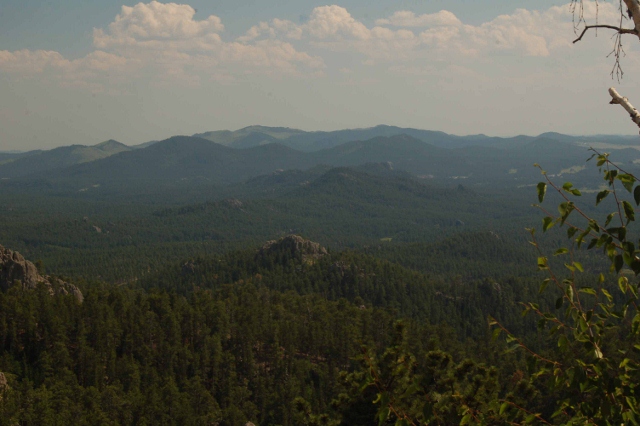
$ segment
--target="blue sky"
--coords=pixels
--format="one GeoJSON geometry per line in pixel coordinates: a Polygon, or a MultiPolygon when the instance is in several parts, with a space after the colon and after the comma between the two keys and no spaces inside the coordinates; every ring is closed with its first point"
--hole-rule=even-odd
{"type": "MultiPolygon", "coordinates": [[[[635,133],[623,114],[607,104],[607,88],[614,84],[621,93],[640,103],[634,71],[639,64],[635,39],[626,40],[625,77],[620,84],[608,76],[614,61],[606,57],[613,45],[608,33],[591,34],[575,46],[569,6],[561,1],[435,1],[399,0],[394,2],[350,0],[333,3],[302,0],[222,1],[187,0],[183,3],[150,2],[0,0],[0,127],[0,150],[46,148],[74,143],[93,144],[111,138],[131,144],[183,134],[258,124],[320,130],[387,124],[438,130],[459,134],[515,135],[556,131],[574,134],[635,133]]],[[[614,2],[600,3],[600,22],[614,22],[618,15],[614,2]]],[[[592,3],[587,2],[587,18],[593,20],[592,3]]]]}

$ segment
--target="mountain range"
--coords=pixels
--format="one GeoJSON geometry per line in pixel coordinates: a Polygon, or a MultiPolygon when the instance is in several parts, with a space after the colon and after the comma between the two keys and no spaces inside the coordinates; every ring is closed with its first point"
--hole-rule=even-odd
{"type": "MultiPolygon", "coordinates": [[[[570,175],[571,179],[584,187],[596,188],[600,185],[591,174],[583,173],[585,160],[590,154],[584,145],[591,143],[615,143],[620,148],[636,140],[624,137],[575,137],[549,132],[538,137],[524,136],[501,138],[478,135],[461,137],[439,132],[385,126],[332,132],[305,132],[293,129],[252,126],[235,132],[225,131],[203,133],[195,136],[175,136],[165,140],[132,147],[110,140],[94,146],[75,145],[51,150],[22,153],[0,154],[0,188],[43,188],[82,196],[165,193],[173,190],[183,193],[205,186],[217,188],[253,180],[246,188],[256,185],[255,179],[262,179],[266,182],[293,177],[290,173],[282,176],[282,171],[295,171],[301,179],[306,171],[380,163],[388,164],[390,168],[408,173],[419,179],[448,184],[463,182],[467,185],[512,187],[531,185],[539,178],[539,171],[531,166],[538,161],[551,175],[570,175]]],[[[615,155],[631,171],[638,167],[640,151],[630,148],[616,150],[615,155]]],[[[262,183],[264,192],[269,184],[262,183]]]]}

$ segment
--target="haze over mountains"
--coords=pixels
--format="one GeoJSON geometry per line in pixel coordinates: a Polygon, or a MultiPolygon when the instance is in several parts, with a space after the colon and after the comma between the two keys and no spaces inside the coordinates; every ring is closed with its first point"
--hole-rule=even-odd
{"type": "Polygon", "coordinates": [[[310,181],[317,177],[317,167],[351,167],[371,163],[386,163],[394,170],[406,172],[426,182],[463,182],[475,186],[500,186],[513,187],[531,185],[540,173],[531,165],[544,159],[543,167],[550,173],[572,175],[572,179],[585,187],[598,185],[582,173],[585,159],[590,155],[586,148],[592,144],[616,148],[616,156],[632,169],[640,159],[640,151],[631,148],[636,142],[636,138],[613,136],[576,137],[554,133],[546,133],[536,137],[528,136],[501,138],[482,135],[456,136],[441,132],[385,126],[329,132],[307,132],[287,128],[251,126],[237,131],[218,131],[186,136],[177,136],[132,147],[110,140],[94,146],[75,145],[51,150],[0,154],[0,182],[6,188],[47,188],[70,193],[111,194],[136,190],[148,193],[167,190],[171,187],[179,191],[197,186],[222,187],[258,178],[293,170],[305,177],[301,182],[310,181]]]}

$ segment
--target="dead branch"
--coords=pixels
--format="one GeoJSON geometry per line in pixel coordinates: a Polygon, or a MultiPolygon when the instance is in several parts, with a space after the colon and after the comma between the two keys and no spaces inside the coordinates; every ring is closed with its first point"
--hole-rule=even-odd
{"type": "Polygon", "coordinates": [[[615,88],[611,87],[609,90],[609,94],[611,95],[612,99],[609,104],[618,104],[622,106],[630,115],[632,121],[640,128],[640,114],[636,108],[631,104],[627,98],[620,95],[615,88]]]}
{"type": "Polygon", "coordinates": [[[638,35],[636,29],[630,29],[624,28],[608,25],[601,24],[599,25],[589,25],[585,26],[582,32],[577,39],[573,41],[574,44],[581,40],[586,32],[590,29],[596,28],[602,28],[611,29],[615,31],[619,34],[631,34],[638,35]]]}

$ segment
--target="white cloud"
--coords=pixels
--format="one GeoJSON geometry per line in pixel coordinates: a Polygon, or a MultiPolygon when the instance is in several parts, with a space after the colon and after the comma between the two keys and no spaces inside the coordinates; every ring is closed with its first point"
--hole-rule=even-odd
{"type": "Polygon", "coordinates": [[[69,62],[59,52],[40,50],[33,51],[27,50],[13,51],[15,52],[4,51],[0,51],[0,68],[7,72],[23,74],[37,74],[42,72],[49,68],[60,68],[69,62]]]}
{"type": "MultiPolygon", "coordinates": [[[[131,6],[123,6],[121,11],[105,29],[94,29],[93,42],[96,50],[85,57],[72,60],[54,51],[34,50],[0,51],[0,71],[11,73],[22,78],[39,74],[52,76],[68,84],[91,84],[93,88],[108,77],[108,83],[143,76],[176,81],[191,85],[210,78],[228,81],[239,75],[250,74],[314,76],[321,75],[331,51],[351,52],[359,55],[358,62],[370,65],[385,63],[392,65],[385,69],[412,69],[392,66],[402,64],[414,64],[422,70],[425,62],[461,63],[466,60],[491,61],[494,55],[544,57],[567,52],[574,36],[571,10],[568,5],[552,7],[542,11],[520,9],[478,25],[465,24],[449,11],[418,15],[411,11],[402,10],[377,21],[375,26],[368,27],[351,15],[346,8],[335,5],[314,8],[305,24],[299,24],[278,18],[251,27],[245,35],[234,40],[224,40],[224,26],[220,18],[214,15],[202,20],[195,19],[195,11],[190,5],[152,1],[131,6]]],[[[616,21],[620,13],[612,3],[600,3],[598,10],[600,23],[616,21]]],[[[592,21],[597,9],[594,1],[585,1],[585,18],[592,21]]],[[[345,64],[338,64],[336,69],[345,68],[345,64]]]]}
{"type": "MultiPolygon", "coordinates": [[[[541,11],[519,9],[510,14],[501,15],[490,21],[477,25],[464,24],[451,12],[444,10],[431,14],[418,15],[410,11],[399,11],[384,19],[377,20],[375,27],[369,28],[352,17],[347,10],[338,6],[327,6],[314,9],[309,23],[300,27],[316,40],[315,45],[334,50],[355,50],[373,59],[390,61],[418,59],[455,60],[465,56],[479,58],[500,52],[516,56],[550,56],[552,51],[570,48],[574,36],[572,12],[568,4],[541,11]],[[402,27],[396,31],[388,27],[402,27]],[[417,28],[418,34],[408,28],[417,28]]],[[[588,21],[593,21],[598,12],[599,22],[615,22],[620,13],[612,3],[602,3],[597,7],[594,1],[585,1],[584,17],[588,21]]]]}
{"type": "Polygon", "coordinates": [[[199,21],[194,20],[195,11],[190,5],[171,3],[165,4],[153,1],[147,4],[139,3],[133,7],[123,6],[121,12],[109,26],[108,33],[100,29],[94,30],[94,44],[99,48],[105,49],[113,46],[134,44],[149,40],[196,40],[203,38],[218,39],[210,35],[222,32],[224,28],[220,18],[213,15],[205,20],[199,21]]]}
{"type": "Polygon", "coordinates": [[[354,38],[360,40],[366,40],[371,38],[371,32],[364,24],[354,19],[346,9],[336,5],[328,6],[316,7],[313,11],[309,20],[305,28],[312,36],[319,39],[338,38],[354,38]]]}
{"type": "MultiPolygon", "coordinates": [[[[111,24],[105,29],[94,29],[93,42],[96,50],[82,58],[71,60],[57,52],[40,50],[0,51],[0,70],[20,76],[43,74],[53,76],[65,84],[88,85],[95,90],[99,85],[99,77],[109,76],[110,82],[114,81],[114,75],[129,79],[144,74],[145,78],[155,74],[159,81],[173,80],[190,86],[198,84],[203,75],[223,76],[224,81],[229,81],[229,76],[242,74],[299,75],[317,75],[325,66],[321,58],[299,51],[290,43],[273,36],[265,39],[259,31],[270,28],[266,24],[253,30],[255,35],[244,42],[223,40],[221,33],[225,30],[220,18],[213,15],[203,20],[194,19],[195,11],[190,5],[152,1],[148,3],[139,3],[132,7],[124,6],[111,24]]],[[[301,30],[287,21],[275,19],[272,24],[278,32],[292,39],[299,38],[301,30]]]]}
{"type": "Polygon", "coordinates": [[[442,26],[458,26],[462,24],[460,20],[450,11],[443,10],[433,14],[416,15],[414,12],[408,11],[396,11],[391,17],[384,19],[378,19],[376,22],[377,25],[387,25],[405,27],[419,27],[442,26]]]}

